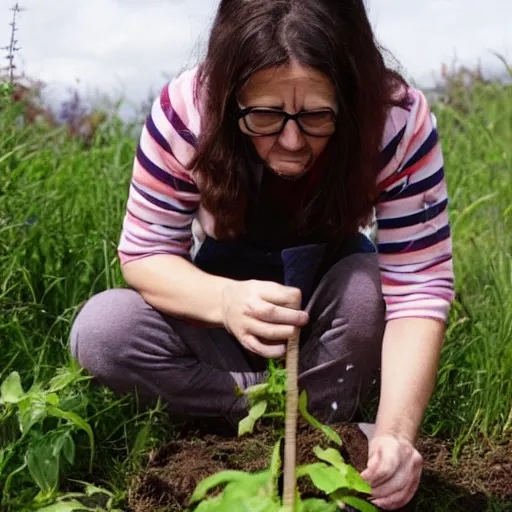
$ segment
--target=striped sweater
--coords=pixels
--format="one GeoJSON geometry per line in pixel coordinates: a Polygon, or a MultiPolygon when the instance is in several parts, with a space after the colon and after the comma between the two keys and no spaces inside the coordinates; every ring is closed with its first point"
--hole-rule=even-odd
{"type": "MultiPolygon", "coordinates": [[[[442,154],[434,117],[423,94],[411,87],[408,92],[410,100],[409,108],[394,107],[390,110],[382,140],[382,166],[377,176],[380,195],[375,205],[377,228],[377,244],[383,292],[386,303],[386,318],[419,317],[446,320],[455,294],[447,193],[442,154]]],[[[200,205],[200,186],[187,168],[197,146],[200,129],[200,113],[193,99],[197,67],[183,73],[166,85],[154,103],[143,129],[135,158],[127,206],[118,251],[121,264],[156,254],[175,254],[193,258],[198,242],[205,233],[212,236],[214,232],[214,219],[200,205]]]]}

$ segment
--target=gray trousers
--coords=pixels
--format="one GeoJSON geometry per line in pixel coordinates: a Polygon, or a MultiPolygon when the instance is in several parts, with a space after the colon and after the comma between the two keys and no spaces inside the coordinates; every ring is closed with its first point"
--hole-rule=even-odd
{"type": "MultiPolygon", "coordinates": [[[[186,416],[223,417],[235,422],[246,414],[247,400],[236,395],[236,385],[243,389],[264,379],[267,361],[248,352],[225,329],[201,328],[162,313],[147,304],[136,291],[129,289],[112,289],[94,296],[82,307],[73,324],[70,339],[72,355],[100,382],[120,393],[137,391],[143,397],[164,399],[171,414],[186,416]]],[[[381,357],[385,308],[381,290],[380,272],[375,254],[356,253],[342,259],[326,273],[314,292],[306,308],[310,315],[310,324],[303,329],[300,354],[300,388],[307,390],[309,410],[324,422],[351,421],[378,376],[381,357]]]]}

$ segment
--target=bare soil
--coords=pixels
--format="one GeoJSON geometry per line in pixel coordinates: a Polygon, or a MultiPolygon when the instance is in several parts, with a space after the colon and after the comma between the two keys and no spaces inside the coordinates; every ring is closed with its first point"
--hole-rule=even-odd
{"type": "MultiPolygon", "coordinates": [[[[134,512],[181,512],[186,510],[187,501],[197,484],[207,476],[226,469],[250,471],[257,471],[267,468],[275,440],[267,428],[244,438],[190,431],[183,432],[167,445],[151,454],[145,472],[134,479],[129,494],[129,507],[134,512]]],[[[418,448],[425,461],[422,486],[416,498],[404,511],[429,512],[439,510],[468,512],[501,511],[512,511],[512,442],[497,446],[483,443],[465,446],[455,463],[452,459],[453,447],[447,442],[432,438],[423,438],[418,443],[418,448]]],[[[342,453],[345,459],[360,471],[365,468],[367,460],[367,439],[355,425],[339,425],[334,428],[343,440],[342,453]]],[[[301,424],[298,437],[298,463],[303,464],[315,461],[312,450],[315,445],[328,446],[323,434],[301,424]]],[[[303,479],[301,491],[309,496],[317,495],[312,487],[308,487],[307,479],[303,479]]]]}

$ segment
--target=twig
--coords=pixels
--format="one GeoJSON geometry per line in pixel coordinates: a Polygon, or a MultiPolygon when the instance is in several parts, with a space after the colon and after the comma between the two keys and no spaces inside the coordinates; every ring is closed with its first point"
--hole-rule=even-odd
{"type": "MultiPolygon", "coordinates": [[[[298,413],[299,394],[298,391],[298,369],[300,328],[296,328],[293,338],[289,340],[287,347],[286,370],[287,368],[287,397],[285,427],[284,470],[283,505],[287,512],[293,512],[295,506],[296,492],[296,444],[298,413]]],[[[296,309],[300,309],[300,302],[291,306],[296,309]]]]}
{"type": "Polygon", "coordinates": [[[7,55],[6,58],[9,62],[8,70],[9,72],[9,82],[12,87],[14,84],[14,71],[16,68],[14,61],[15,53],[21,49],[17,46],[18,40],[14,37],[18,29],[16,25],[17,21],[17,14],[21,12],[22,10],[19,5],[19,2],[15,2],[17,3],[11,9],[13,12],[12,22],[10,23],[11,29],[11,37],[10,42],[8,46],[1,48],[7,51],[7,55]]]}

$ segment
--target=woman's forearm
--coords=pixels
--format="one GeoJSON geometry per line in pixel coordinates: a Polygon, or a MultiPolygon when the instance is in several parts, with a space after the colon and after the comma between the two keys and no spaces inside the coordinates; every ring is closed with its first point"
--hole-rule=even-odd
{"type": "Polygon", "coordinates": [[[385,330],[382,355],[382,373],[381,394],[376,427],[376,434],[395,434],[414,442],[417,436],[434,387],[439,363],[439,356],[444,340],[445,324],[433,319],[411,318],[389,320],[385,330]]]}
{"type": "Polygon", "coordinates": [[[154,255],[125,264],[122,268],[122,273],[127,284],[139,292],[148,303],[156,309],[173,316],[200,321],[213,326],[223,326],[221,305],[223,289],[231,280],[205,273],[184,258],[174,255],[154,255]]]}

